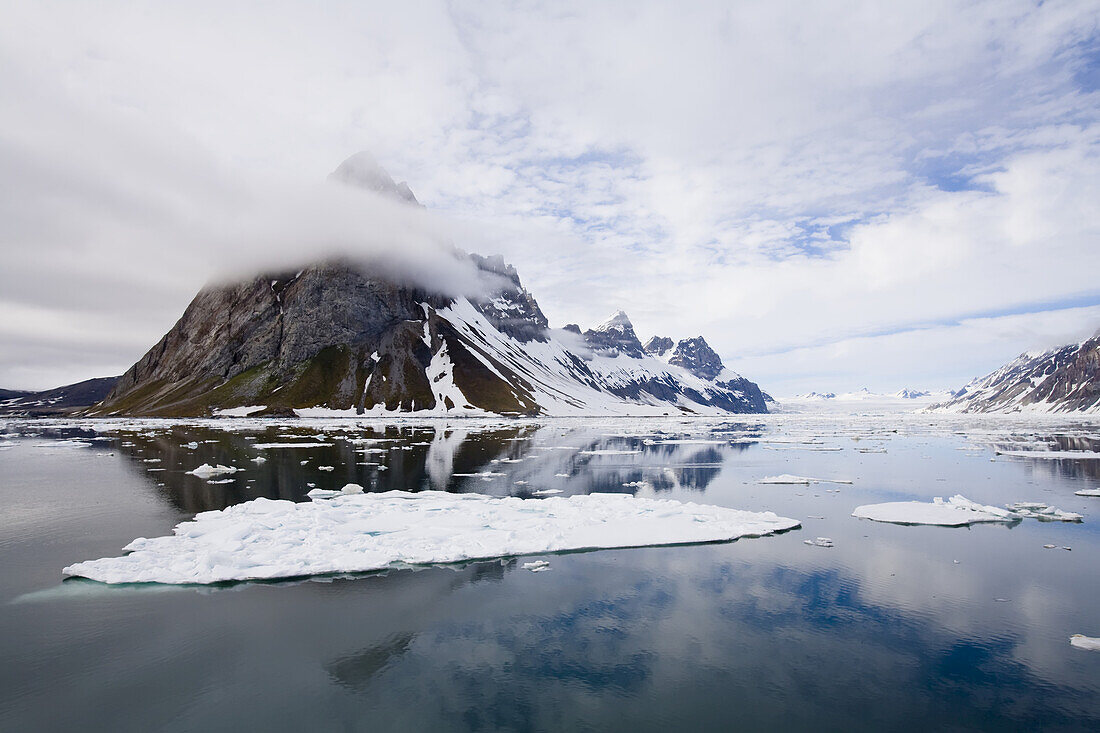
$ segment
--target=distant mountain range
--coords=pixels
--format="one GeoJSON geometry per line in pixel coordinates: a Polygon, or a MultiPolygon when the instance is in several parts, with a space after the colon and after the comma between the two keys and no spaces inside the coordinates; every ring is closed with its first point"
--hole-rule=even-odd
{"type": "MultiPolygon", "coordinates": [[[[767,399],[756,384],[727,369],[702,337],[685,339],[653,338],[643,347],[627,315],[620,311],[604,323],[582,332],[577,325],[552,330],[533,296],[523,287],[517,272],[501,258],[459,253],[494,285],[480,297],[453,297],[405,284],[365,263],[344,260],[313,263],[296,272],[274,272],[233,284],[206,288],[196,296],[173,328],[120,378],[103,400],[88,412],[93,415],[199,416],[216,414],[301,415],[405,413],[539,415],[764,413],[767,399]]],[[[330,178],[419,206],[408,187],[395,181],[363,153],[344,162],[330,178]]]]}
{"type": "Polygon", "coordinates": [[[811,392],[799,395],[793,399],[799,401],[822,401],[829,400],[839,402],[866,401],[899,401],[932,402],[938,399],[950,399],[955,393],[948,391],[934,391],[910,389],[906,388],[893,393],[875,393],[865,387],[857,391],[844,393],[824,392],[811,392]]]}
{"type": "Polygon", "coordinates": [[[1090,339],[1042,352],[1025,353],[999,369],[968,384],[952,398],[931,408],[939,411],[973,413],[978,412],[999,412],[1100,413],[1100,331],[1090,339]]]}
{"type": "Polygon", "coordinates": [[[120,378],[114,377],[96,378],[65,386],[43,391],[21,391],[0,389],[0,415],[21,415],[35,417],[49,417],[70,414],[83,408],[87,408],[102,400],[112,389],[120,378]]]}

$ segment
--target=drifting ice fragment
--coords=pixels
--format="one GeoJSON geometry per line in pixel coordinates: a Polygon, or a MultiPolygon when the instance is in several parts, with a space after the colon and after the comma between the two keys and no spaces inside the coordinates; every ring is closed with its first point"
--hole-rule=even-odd
{"type": "Polygon", "coordinates": [[[219,464],[214,466],[204,463],[196,469],[186,472],[199,478],[207,479],[218,476],[235,473],[243,469],[219,464]]]}
{"type": "Polygon", "coordinates": [[[1095,489],[1083,489],[1075,492],[1075,495],[1081,496],[1092,497],[1100,497],[1100,487],[1095,489]]]}
{"type": "Polygon", "coordinates": [[[547,561],[536,561],[532,562],[523,563],[522,568],[529,570],[532,572],[540,572],[549,569],[550,563],[547,561]]]}
{"type": "Polygon", "coordinates": [[[203,512],[176,527],[172,536],[136,539],[124,548],[129,554],[74,564],[62,572],[108,583],[136,583],[197,584],[371,571],[402,564],[419,565],[586,549],[618,548],[725,541],[767,535],[801,526],[798,521],[766,512],[753,512],[670,500],[644,499],[621,494],[598,494],[532,499],[428,491],[417,493],[395,491],[336,496],[326,501],[299,503],[261,498],[216,511],[203,512]]]}
{"type": "Polygon", "coordinates": [[[1081,634],[1075,634],[1070,637],[1071,645],[1078,648],[1094,651],[1100,651],[1100,638],[1088,637],[1081,634]]]}
{"type": "Polygon", "coordinates": [[[532,491],[533,495],[543,496],[557,494],[562,493],[561,489],[553,489],[547,489],[537,490],[533,492],[532,491]]]}
{"type": "Polygon", "coordinates": [[[1040,502],[1019,502],[1005,506],[1008,510],[1024,518],[1033,518],[1043,521],[1081,522],[1083,518],[1081,514],[1060,510],[1040,502]]]}
{"type": "Polygon", "coordinates": [[[804,540],[804,544],[827,548],[835,546],[831,538],[821,537],[816,537],[818,538],[804,540]]]}
{"type": "Polygon", "coordinates": [[[956,495],[947,500],[935,496],[932,503],[912,501],[908,502],[893,502],[859,506],[853,512],[852,516],[884,522],[903,524],[921,524],[947,526],[960,526],[982,522],[1013,522],[1028,518],[1034,518],[1043,521],[1058,521],[1081,522],[1082,515],[1057,509],[1040,502],[1019,502],[1007,505],[1005,509],[978,504],[960,495],[956,495]]]}
{"type": "Polygon", "coordinates": [[[1016,451],[1011,450],[1007,451],[996,451],[997,455],[1001,455],[1013,457],[1022,457],[1042,459],[1065,459],[1088,460],[1096,460],[1100,459],[1100,452],[1082,451],[1050,451],[1032,450],[1016,451]]]}
{"type": "Polygon", "coordinates": [[[758,480],[758,483],[765,484],[795,484],[808,485],[812,483],[823,483],[852,484],[852,480],[841,480],[805,477],[787,474],[767,477],[758,480]]]}
{"type": "Polygon", "coordinates": [[[981,505],[960,495],[956,495],[945,501],[942,497],[935,497],[932,503],[914,501],[902,502],[891,502],[859,506],[853,511],[852,516],[875,521],[892,523],[949,526],[961,526],[983,522],[1015,522],[1020,518],[1009,511],[997,507],[981,505]]]}

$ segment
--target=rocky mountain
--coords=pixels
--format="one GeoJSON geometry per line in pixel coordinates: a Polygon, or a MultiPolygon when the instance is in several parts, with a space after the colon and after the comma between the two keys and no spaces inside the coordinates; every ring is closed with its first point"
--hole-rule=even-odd
{"type": "Polygon", "coordinates": [[[598,354],[606,356],[615,356],[621,354],[629,357],[638,358],[644,357],[645,353],[641,343],[634,331],[633,326],[626,314],[620,310],[603,323],[584,332],[583,336],[588,345],[598,354]]]}
{"type": "Polygon", "coordinates": [[[0,389],[0,416],[19,416],[42,417],[66,415],[90,407],[104,398],[121,378],[116,376],[92,379],[44,391],[20,391],[0,389]]]}
{"type": "Polygon", "coordinates": [[[671,338],[666,337],[652,336],[643,346],[643,350],[648,354],[661,357],[672,350],[675,344],[671,338]]]}
{"type": "Polygon", "coordinates": [[[1100,413],[1100,331],[1091,338],[1080,343],[1063,346],[1039,353],[1024,353],[1006,365],[984,377],[974,380],[956,394],[951,400],[935,405],[931,409],[953,412],[1018,412],[1022,411],[1059,413],[1068,412],[1100,413]]]}
{"type": "MultiPolygon", "coordinates": [[[[645,352],[626,313],[618,312],[606,322],[581,334],[579,327],[552,330],[533,296],[523,288],[518,273],[501,258],[463,254],[490,285],[477,297],[452,297],[401,282],[368,263],[345,260],[318,262],[294,272],[276,272],[228,285],[206,287],[196,296],[174,327],[119,379],[109,395],[88,414],[183,416],[218,414],[376,414],[389,413],[561,415],[606,414],[705,414],[767,412],[758,386],[726,369],[701,338],[682,341],[668,362],[645,352]]],[[[415,203],[368,158],[353,156],[332,176],[415,203]]]]}

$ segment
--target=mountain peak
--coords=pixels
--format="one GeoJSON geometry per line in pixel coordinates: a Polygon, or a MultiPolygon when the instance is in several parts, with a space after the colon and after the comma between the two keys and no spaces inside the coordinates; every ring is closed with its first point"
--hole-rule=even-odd
{"type": "Polygon", "coordinates": [[[715,379],[723,371],[724,366],[719,355],[707,343],[703,337],[699,336],[694,338],[681,340],[676,346],[675,350],[669,360],[670,364],[681,367],[701,378],[711,380],[715,379]]]}
{"type": "Polygon", "coordinates": [[[645,355],[640,341],[637,337],[629,318],[624,311],[619,310],[606,321],[592,329],[587,330],[584,334],[585,339],[596,352],[606,356],[616,356],[621,353],[633,357],[640,357],[645,355]]]}
{"type": "Polygon", "coordinates": [[[420,205],[413,193],[405,182],[396,182],[368,151],[361,151],[344,160],[329,176],[331,180],[392,197],[414,204],[420,205]]]}
{"type": "Polygon", "coordinates": [[[643,348],[645,352],[655,356],[663,356],[671,350],[675,345],[671,338],[657,336],[653,336],[644,344],[643,348]]]}
{"type": "Polygon", "coordinates": [[[632,324],[626,313],[622,310],[617,310],[611,317],[601,324],[592,329],[598,332],[634,330],[632,324]]]}

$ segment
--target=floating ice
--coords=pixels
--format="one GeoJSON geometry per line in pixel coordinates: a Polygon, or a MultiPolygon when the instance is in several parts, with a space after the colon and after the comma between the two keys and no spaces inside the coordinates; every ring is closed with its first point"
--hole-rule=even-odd
{"type": "Polygon", "coordinates": [[[333,466],[320,466],[319,465],[318,470],[322,471],[326,471],[326,472],[335,470],[333,466]]]}
{"type": "Polygon", "coordinates": [[[209,479],[213,477],[218,476],[235,473],[243,469],[219,464],[214,466],[204,463],[195,469],[186,473],[190,474],[202,479],[209,479]]]}
{"type": "Polygon", "coordinates": [[[1100,497],[1100,487],[1095,489],[1083,489],[1075,492],[1075,495],[1079,496],[1094,497],[1100,497]]]}
{"type": "Polygon", "coordinates": [[[299,503],[261,498],[216,511],[203,512],[176,527],[173,535],[151,539],[137,538],[123,549],[130,554],[78,563],[62,570],[67,576],[81,576],[107,583],[139,583],[196,584],[370,571],[403,564],[420,565],[574,550],[700,543],[763,536],[801,526],[798,521],[766,512],[754,512],[668,500],[646,499],[619,494],[596,494],[535,499],[426,491],[419,493],[394,491],[377,494],[340,495],[328,500],[299,503]]]}
{"type": "Polygon", "coordinates": [[[261,464],[265,463],[267,459],[262,456],[258,456],[252,459],[253,463],[261,464]]]}
{"type": "Polygon", "coordinates": [[[1100,460],[1100,452],[1082,451],[1052,451],[1030,450],[1016,451],[1018,450],[1011,450],[1007,451],[996,451],[998,455],[1044,459],[1055,459],[1100,460]]]}
{"type": "Polygon", "coordinates": [[[529,570],[532,572],[540,572],[549,569],[550,563],[547,561],[542,561],[538,561],[523,563],[522,568],[529,570]]]}
{"type": "Polygon", "coordinates": [[[816,537],[818,538],[804,540],[804,544],[821,547],[830,548],[834,546],[834,544],[831,538],[823,537],[816,537]]]}
{"type": "Polygon", "coordinates": [[[312,448],[333,446],[332,442],[273,442],[271,443],[257,443],[253,445],[254,448],[261,449],[286,448],[312,448]]]}
{"type": "Polygon", "coordinates": [[[535,495],[542,496],[557,494],[562,493],[561,489],[552,488],[548,489],[537,490],[531,493],[535,495]]]}
{"type": "Polygon", "coordinates": [[[634,455],[639,454],[643,451],[637,450],[626,450],[604,449],[598,450],[583,450],[578,453],[585,455],[634,455]]]}
{"type": "Polygon", "coordinates": [[[793,484],[808,485],[812,483],[823,483],[852,484],[852,480],[841,480],[806,477],[787,474],[767,477],[758,480],[758,483],[765,484],[793,484]]]}
{"type": "Polygon", "coordinates": [[[1100,651],[1100,638],[1088,637],[1081,634],[1075,634],[1070,637],[1070,642],[1072,646],[1083,649],[1093,651],[1100,651]]]}
{"type": "Polygon", "coordinates": [[[1020,518],[1007,510],[992,506],[981,505],[960,495],[956,495],[945,501],[942,497],[935,497],[932,503],[914,501],[902,502],[891,502],[859,506],[853,511],[852,516],[876,521],[893,523],[950,526],[961,526],[983,522],[1015,522],[1020,518]]]}
{"type": "Polygon", "coordinates": [[[1043,521],[1081,522],[1083,518],[1081,514],[1060,510],[1040,502],[1019,502],[1005,506],[1008,510],[1023,518],[1033,518],[1043,521]]]}
{"type": "Polygon", "coordinates": [[[956,495],[947,500],[935,496],[932,503],[912,501],[908,502],[893,502],[859,506],[853,512],[852,516],[878,521],[905,524],[923,524],[947,526],[959,526],[982,522],[1014,522],[1028,517],[1044,521],[1058,521],[1081,522],[1082,515],[1057,509],[1040,502],[1019,502],[1007,505],[1005,509],[978,504],[960,495],[956,495]]]}

